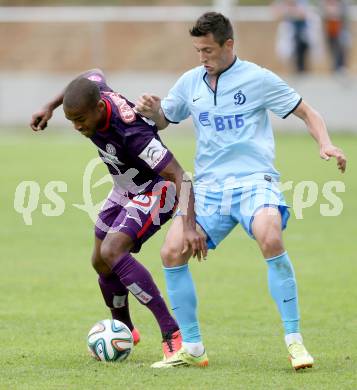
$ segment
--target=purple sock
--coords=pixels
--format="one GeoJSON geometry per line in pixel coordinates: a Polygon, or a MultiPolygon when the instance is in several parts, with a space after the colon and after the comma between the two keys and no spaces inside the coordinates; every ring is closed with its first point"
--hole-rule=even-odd
{"type": "Polygon", "coordinates": [[[121,321],[128,326],[128,328],[132,331],[134,327],[132,323],[129,311],[128,300],[128,290],[122,283],[118,277],[115,273],[111,273],[110,275],[106,276],[102,274],[99,275],[98,282],[105,302],[111,311],[112,315],[112,318],[121,321]]]}
{"type": "Polygon", "coordinates": [[[133,257],[129,254],[127,254],[118,259],[112,270],[120,279],[122,283],[137,299],[140,303],[148,307],[155,317],[160,327],[162,335],[178,330],[178,326],[175,320],[170,314],[168,309],[160,293],[160,292],[147,269],[133,257]]]}

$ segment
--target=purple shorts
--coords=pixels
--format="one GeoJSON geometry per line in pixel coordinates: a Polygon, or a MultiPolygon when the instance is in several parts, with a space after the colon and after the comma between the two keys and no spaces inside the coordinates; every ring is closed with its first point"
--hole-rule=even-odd
{"type": "Polygon", "coordinates": [[[150,192],[130,197],[125,197],[117,193],[113,190],[104,204],[98,216],[95,227],[95,234],[98,239],[103,240],[108,233],[121,232],[130,236],[134,243],[134,248],[130,251],[136,253],[140,250],[142,244],[160,229],[173,215],[176,209],[177,203],[175,195],[175,186],[170,182],[162,182],[160,190],[154,192],[150,192]]]}

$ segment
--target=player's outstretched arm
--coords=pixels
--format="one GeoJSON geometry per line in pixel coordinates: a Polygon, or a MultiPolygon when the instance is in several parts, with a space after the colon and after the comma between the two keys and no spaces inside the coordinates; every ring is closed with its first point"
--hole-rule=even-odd
{"type": "Polygon", "coordinates": [[[319,145],[320,151],[320,157],[327,161],[331,157],[335,157],[337,161],[337,165],[341,172],[345,172],[346,166],[346,157],[341,149],[333,145],[329,136],[327,130],[325,123],[323,119],[319,113],[305,102],[303,100],[293,113],[298,117],[304,121],[309,131],[313,137],[319,145]]]}
{"type": "Polygon", "coordinates": [[[192,182],[188,176],[183,170],[174,157],[169,164],[160,172],[160,176],[176,184],[176,193],[178,197],[180,211],[182,212],[183,228],[183,253],[185,253],[191,249],[192,251],[193,257],[197,257],[199,261],[206,258],[207,254],[207,249],[206,238],[196,230],[196,217],[194,207],[194,198],[192,182]]]}
{"type": "MultiPolygon", "coordinates": [[[[51,100],[47,103],[38,111],[33,114],[31,119],[30,126],[34,131],[44,130],[47,126],[48,122],[51,118],[53,114],[53,111],[63,103],[64,91],[63,91],[57,95],[51,100]]],[[[104,73],[99,69],[92,69],[81,73],[78,77],[84,77],[92,73],[96,73],[101,75],[104,79],[104,73]]]]}
{"type": "Polygon", "coordinates": [[[62,104],[63,100],[63,92],[62,92],[53,99],[46,104],[38,111],[33,114],[31,119],[30,126],[34,131],[44,130],[47,126],[48,122],[52,116],[55,109],[62,104]]]}
{"type": "Polygon", "coordinates": [[[154,121],[158,129],[161,130],[167,127],[169,123],[166,119],[161,106],[161,101],[160,97],[153,95],[147,94],[143,94],[137,99],[134,110],[145,117],[150,119],[154,121]]]}

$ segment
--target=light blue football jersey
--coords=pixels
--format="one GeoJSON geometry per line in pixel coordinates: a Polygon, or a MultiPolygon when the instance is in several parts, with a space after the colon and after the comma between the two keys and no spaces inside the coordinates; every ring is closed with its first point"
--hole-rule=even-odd
{"type": "Polygon", "coordinates": [[[169,121],[178,123],[191,115],[193,120],[197,139],[195,166],[195,186],[209,188],[235,188],[243,180],[267,174],[275,180],[279,180],[279,174],[274,166],[275,150],[273,133],[268,113],[268,109],[284,119],[298,106],[302,98],[280,78],[272,72],[257,65],[237,58],[231,66],[219,75],[217,82],[216,91],[212,91],[207,78],[207,74],[203,66],[192,69],[181,76],[170,91],[168,95],[161,103],[164,114],[169,121]]]}

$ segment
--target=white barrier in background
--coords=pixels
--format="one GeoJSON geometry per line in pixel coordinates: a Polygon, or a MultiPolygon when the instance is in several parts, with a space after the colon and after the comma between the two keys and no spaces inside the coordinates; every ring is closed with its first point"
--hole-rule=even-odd
{"type": "MultiPolygon", "coordinates": [[[[64,88],[65,86],[75,75],[71,74],[65,75],[54,75],[41,73],[33,74],[15,73],[0,73],[0,129],[9,126],[25,126],[29,123],[31,114],[47,101],[64,88]]],[[[301,77],[291,77],[286,80],[302,95],[304,99],[316,108],[322,114],[330,130],[340,130],[357,131],[355,115],[355,102],[357,102],[357,77],[342,78],[342,77],[308,75],[301,77]]],[[[133,101],[142,93],[149,92],[164,97],[179,75],[178,74],[162,73],[123,73],[117,74],[111,73],[107,74],[108,84],[114,89],[126,96],[133,101]]],[[[287,120],[282,120],[273,116],[273,123],[276,128],[283,130],[299,130],[304,128],[301,121],[292,115],[287,120]]],[[[60,109],[53,118],[53,124],[71,126],[65,119],[60,109]]],[[[187,122],[186,127],[192,125],[187,122]]]]}
{"type": "MultiPolygon", "coordinates": [[[[206,7],[190,6],[122,6],[115,7],[111,6],[94,6],[52,7],[0,7],[0,22],[177,22],[194,21],[203,13],[214,10],[221,10],[221,6],[215,5],[206,7]]],[[[274,16],[270,7],[262,6],[230,7],[230,15],[231,20],[239,21],[269,21],[274,20],[274,16]]]]}
{"type": "MultiPolygon", "coordinates": [[[[105,6],[41,7],[0,7],[0,22],[12,23],[27,22],[104,22],[176,22],[195,21],[202,13],[214,10],[221,11],[226,11],[228,6],[220,5],[218,1],[215,5],[206,7],[192,6],[122,6],[115,7],[111,6],[105,6]]],[[[230,8],[229,14],[230,20],[239,21],[273,21],[275,18],[272,8],[268,6],[235,6],[230,8]]],[[[349,11],[351,20],[357,20],[357,6],[351,6],[349,11]]]]}

